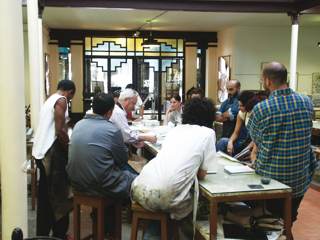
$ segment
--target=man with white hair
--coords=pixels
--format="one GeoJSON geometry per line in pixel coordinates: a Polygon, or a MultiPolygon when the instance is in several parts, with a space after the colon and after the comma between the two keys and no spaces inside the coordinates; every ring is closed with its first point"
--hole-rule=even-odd
{"type": "Polygon", "coordinates": [[[131,130],[128,124],[127,117],[127,112],[129,112],[133,111],[137,102],[137,98],[138,94],[135,90],[131,89],[125,89],[125,90],[121,92],[119,97],[118,102],[115,106],[111,117],[110,120],[111,121],[121,130],[123,137],[125,143],[132,144],[139,146],[141,146],[142,141],[148,141],[152,143],[156,143],[156,136],[147,134],[141,134],[137,131],[133,130],[131,130]]]}

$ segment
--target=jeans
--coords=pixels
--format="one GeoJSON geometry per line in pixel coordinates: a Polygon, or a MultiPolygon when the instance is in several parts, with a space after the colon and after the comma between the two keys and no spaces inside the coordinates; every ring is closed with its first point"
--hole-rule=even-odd
{"type": "MultiPolygon", "coordinates": [[[[227,149],[228,144],[229,140],[229,138],[221,138],[216,144],[216,151],[221,151],[228,154],[227,149]]],[[[232,154],[232,156],[233,156],[239,153],[243,148],[243,141],[240,142],[238,139],[234,142],[234,150],[232,154]]]]}
{"type": "Polygon", "coordinates": [[[121,169],[123,171],[130,171],[128,172],[135,174],[136,175],[140,174],[134,170],[127,162],[121,169]]]}

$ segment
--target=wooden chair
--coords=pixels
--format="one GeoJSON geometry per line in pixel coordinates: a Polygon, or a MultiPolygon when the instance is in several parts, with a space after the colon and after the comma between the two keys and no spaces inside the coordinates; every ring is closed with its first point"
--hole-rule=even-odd
{"type": "Polygon", "coordinates": [[[178,235],[177,222],[172,220],[170,220],[169,214],[164,212],[153,212],[145,209],[140,205],[137,203],[132,203],[131,210],[132,208],[132,217],[131,236],[131,240],[137,240],[138,228],[139,220],[156,220],[160,221],[161,229],[161,240],[168,240],[169,234],[170,233],[172,233],[173,237],[173,239],[178,239],[178,235]],[[172,232],[169,231],[169,221],[172,228],[172,232]]]}
{"type": "Polygon", "coordinates": [[[81,205],[91,206],[96,213],[97,218],[96,221],[93,221],[93,230],[91,235],[84,239],[94,238],[93,239],[103,240],[105,233],[104,229],[105,227],[104,222],[105,224],[104,213],[105,207],[110,206],[114,206],[115,211],[115,230],[114,235],[112,239],[121,240],[121,217],[122,203],[118,201],[106,197],[92,196],[77,192],[74,192],[74,198],[73,202],[74,208],[73,213],[74,235],[74,240],[80,240],[80,234],[81,205]]]}

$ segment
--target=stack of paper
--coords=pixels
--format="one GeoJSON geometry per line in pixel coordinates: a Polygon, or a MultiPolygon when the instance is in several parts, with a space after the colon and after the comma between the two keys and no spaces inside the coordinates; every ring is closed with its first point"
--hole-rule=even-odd
{"type": "Polygon", "coordinates": [[[229,174],[234,174],[249,173],[253,173],[255,172],[254,169],[251,168],[245,165],[236,165],[238,166],[232,165],[226,165],[228,166],[224,166],[224,170],[229,174]]]}

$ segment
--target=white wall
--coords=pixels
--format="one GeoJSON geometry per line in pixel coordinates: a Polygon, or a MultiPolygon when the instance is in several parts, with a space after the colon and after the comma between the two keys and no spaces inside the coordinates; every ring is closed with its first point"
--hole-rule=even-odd
{"type": "MultiPolygon", "coordinates": [[[[226,29],[218,33],[219,56],[229,52],[232,56],[232,77],[240,80],[243,89],[260,89],[259,83],[261,66],[262,62],[274,61],[278,61],[284,64],[289,68],[290,60],[290,49],[291,27],[247,27],[243,26],[226,29]]],[[[297,68],[298,74],[298,91],[311,95],[312,72],[320,72],[320,48],[317,48],[317,42],[320,41],[320,29],[315,27],[300,27],[298,48],[298,64],[297,68]]]]}

